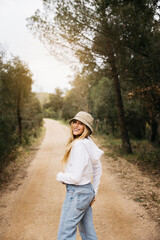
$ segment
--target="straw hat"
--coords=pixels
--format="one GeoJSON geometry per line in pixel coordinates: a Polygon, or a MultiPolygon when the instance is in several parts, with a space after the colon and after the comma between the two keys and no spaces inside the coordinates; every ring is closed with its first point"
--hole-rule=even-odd
{"type": "Polygon", "coordinates": [[[69,123],[70,125],[73,120],[77,120],[83,123],[84,124],[90,129],[91,133],[93,132],[93,123],[94,119],[93,118],[89,113],[82,111],[81,111],[77,113],[74,118],[70,119],[69,123]]]}

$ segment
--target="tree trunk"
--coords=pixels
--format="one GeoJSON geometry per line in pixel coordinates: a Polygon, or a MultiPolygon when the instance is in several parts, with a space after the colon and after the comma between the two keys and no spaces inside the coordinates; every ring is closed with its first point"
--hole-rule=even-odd
{"type": "Polygon", "coordinates": [[[158,124],[156,120],[154,119],[152,119],[151,122],[151,127],[150,140],[151,142],[155,142],[157,140],[158,136],[158,124]]]}
{"type": "Polygon", "coordinates": [[[110,65],[113,79],[115,92],[117,109],[118,109],[118,116],[121,133],[122,143],[124,152],[128,154],[132,153],[131,144],[130,146],[130,141],[126,125],[125,120],[123,104],[121,93],[119,80],[118,73],[117,69],[116,64],[114,53],[112,49],[112,46],[110,38],[107,35],[107,45],[108,57],[108,61],[110,65]]]}
{"type": "Polygon", "coordinates": [[[22,124],[21,109],[21,95],[20,91],[18,96],[17,103],[17,113],[18,127],[18,132],[19,140],[19,144],[22,144],[22,124]]]}

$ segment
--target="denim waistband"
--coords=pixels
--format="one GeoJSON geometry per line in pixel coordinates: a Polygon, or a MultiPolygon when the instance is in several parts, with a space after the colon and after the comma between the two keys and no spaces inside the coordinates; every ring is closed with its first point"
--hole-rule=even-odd
{"type": "Polygon", "coordinates": [[[92,186],[91,181],[90,183],[83,185],[78,185],[70,184],[66,184],[66,188],[90,188],[92,186]]]}

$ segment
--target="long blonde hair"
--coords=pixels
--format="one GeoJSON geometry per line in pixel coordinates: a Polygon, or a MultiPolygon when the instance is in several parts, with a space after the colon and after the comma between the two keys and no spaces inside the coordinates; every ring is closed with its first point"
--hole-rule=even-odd
{"type": "Polygon", "coordinates": [[[62,160],[62,164],[65,165],[68,161],[70,153],[74,143],[75,143],[75,141],[83,139],[89,136],[91,133],[90,129],[84,124],[84,130],[82,134],[78,137],[75,137],[73,134],[72,128],[72,124],[71,122],[70,131],[70,138],[68,140],[68,142],[67,142],[64,156],[62,160]]]}

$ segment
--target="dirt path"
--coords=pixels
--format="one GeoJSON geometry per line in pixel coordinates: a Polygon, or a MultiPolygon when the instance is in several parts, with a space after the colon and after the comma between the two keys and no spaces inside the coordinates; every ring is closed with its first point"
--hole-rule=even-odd
{"type": "MultiPolygon", "coordinates": [[[[57,231],[58,227],[61,208],[65,195],[65,187],[56,181],[56,174],[61,169],[60,160],[63,154],[66,141],[68,137],[68,128],[53,120],[45,120],[46,131],[46,135],[36,156],[30,165],[27,171],[27,176],[19,188],[4,192],[1,197],[0,204],[0,240],[56,240],[57,231]]],[[[105,158],[102,159],[103,170],[103,174],[96,202],[93,206],[94,216],[94,222],[96,230],[98,236],[98,240],[159,240],[155,222],[151,220],[147,214],[138,204],[127,198],[127,196],[123,196],[121,190],[112,175],[107,170],[107,162],[105,158]]],[[[77,240],[79,240],[80,236],[77,236],[77,240]]]]}

